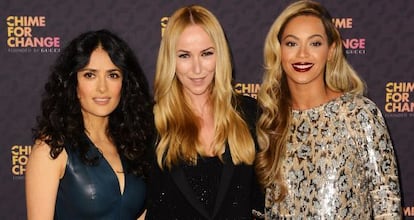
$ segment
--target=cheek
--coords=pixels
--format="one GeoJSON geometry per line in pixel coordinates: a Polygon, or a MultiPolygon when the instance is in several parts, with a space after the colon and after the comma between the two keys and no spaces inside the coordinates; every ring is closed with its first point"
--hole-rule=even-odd
{"type": "Polygon", "coordinates": [[[205,61],[204,65],[203,65],[206,70],[210,72],[215,72],[216,64],[216,60],[214,59],[209,60],[205,61]]]}
{"type": "Polygon", "coordinates": [[[179,82],[183,82],[184,78],[183,73],[182,72],[178,70],[178,69],[177,67],[176,73],[176,77],[179,82]]]}
{"type": "Polygon", "coordinates": [[[121,84],[117,86],[116,90],[115,90],[118,96],[121,96],[122,90],[122,84],[121,84]]]}
{"type": "Polygon", "coordinates": [[[315,66],[316,67],[318,71],[323,71],[325,67],[327,62],[327,58],[329,57],[325,56],[319,56],[315,66]]]}
{"type": "Polygon", "coordinates": [[[189,65],[182,62],[177,62],[176,65],[176,73],[181,74],[183,74],[187,72],[189,67],[188,67],[189,65]]]}
{"type": "Polygon", "coordinates": [[[79,86],[78,84],[76,91],[77,89],[77,95],[78,99],[82,99],[83,98],[85,93],[86,93],[84,87],[86,86],[82,86],[82,84],[80,84],[79,86]]]}
{"type": "Polygon", "coordinates": [[[88,93],[80,88],[78,86],[77,91],[77,96],[80,106],[83,108],[88,105],[87,103],[87,99],[88,100],[86,96],[87,96],[88,93]]]}
{"type": "Polygon", "coordinates": [[[120,81],[109,81],[108,86],[110,91],[112,95],[119,96],[121,95],[122,89],[122,80],[118,80],[120,81]]]}
{"type": "Polygon", "coordinates": [[[291,68],[291,66],[288,58],[287,57],[282,55],[281,64],[282,64],[282,68],[285,70],[291,68]]]}
{"type": "Polygon", "coordinates": [[[324,56],[322,58],[323,62],[326,63],[327,62],[329,58],[329,54],[328,53],[324,54],[324,56]]]}
{"type": "Polygon", "coordinates": [[[78,81],[78,85],[76,91],[77,89],[77,95],[78,99],[83,100],[81,99],[86,99],[94,94],[96,89],[96,84],[93,83],[95,82],[85,81],[78,81]]]}
{"type": "Polygon", "coordinates": [[[282,49],[281,52],[281,61],[283,65],[286,63],[288,63],[291,57],[291,55],[292,53],[282,49]]]}

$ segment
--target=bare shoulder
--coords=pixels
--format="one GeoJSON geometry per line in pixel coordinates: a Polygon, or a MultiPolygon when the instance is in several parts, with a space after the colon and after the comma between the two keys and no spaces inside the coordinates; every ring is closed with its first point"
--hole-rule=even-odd
{"type": "Polygon", "coordinates": [[[27,206],[27,213],[28,219],[53,219],[56,198],[60,179],[63,177],[65,170],[67,159],[67,155],[65,151],[62,151],[55,159],[50,156],[50,151],[51,147],[43,141],[36,141],[32,148],[26,168],[25,179],[25,186],[27,206]]]}
{"type": "Polygon", "coordinates": [[[49,145],[45,142],[41,140],[36,140],[32,148],[31,152],[31,156],[33,155],[38,156],[46,154],[48,155],[50,153],[50,149],[51,149],[49,145]]]}
{"type": "Polygon", "coordinates": [[[46,143],[44,141],[38,140],[34,142],[34,144],[31,151],[28,162],[27,167],[27,172],[31,173],[31,168],[39,169],[43,169],[51,171],[52,168],[52,170],[56,170],[59,174],[60,177],[62,177],[64,169],[67,159],[67,154],[65,150],[62,151],[56,158],[52,158],[50,154],[51,147],[46,143]]]}
{"type": "MultiPolygon", "coordinates": [[[[50,155],[50,153],[51,147],[45,142],[41,140],[36,140],[32,148],[30,155],[30,160],[35,160],[39,159],[44,160],[54,160],[50,155]]],[[[60,154],[58,157],[59,158],[60,154]]]]}

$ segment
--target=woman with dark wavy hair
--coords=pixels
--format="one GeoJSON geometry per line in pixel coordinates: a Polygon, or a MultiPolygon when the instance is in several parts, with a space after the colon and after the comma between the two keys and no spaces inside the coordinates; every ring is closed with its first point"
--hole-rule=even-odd
{"type": "Polygon", "coordinates": [[[153,133],[152,101],[147,81],[133,52],[125,42],[114,34],[106,30],[100,30],[83,33],[69,43],[57,59],[47,83],[41,106],[42,111],[33,130],[34,144],[27,167],[26,178],[27,219],[136,219],[142,214],[146,192],[145,178],[147,170],[146,150],[151,146],[153,133]]]}

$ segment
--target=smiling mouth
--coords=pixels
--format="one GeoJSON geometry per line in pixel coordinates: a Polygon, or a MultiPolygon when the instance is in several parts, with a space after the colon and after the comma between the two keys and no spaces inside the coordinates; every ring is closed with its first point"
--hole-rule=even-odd
{"type": "Polygon", "coordinates": [[[195,83],[199,83],[204,81],[203,80],[206,78],[204,77],[199,77],[197,78],[190,78],[191,81],[195,83]]]}
{"type": "Polygon", "coordinates": [[[94,98],[94,100],[93,98],[94,102],[101,104],[104,104],[109,102],[110,98],[94,98]]]}
{"type": "Polygon", "coordinates": [[[296,63],[292,64],[292,66],[293,67],[295,71],[300,72],[306,72],[310,70],[314,65],[313,63],[296,63]]]}

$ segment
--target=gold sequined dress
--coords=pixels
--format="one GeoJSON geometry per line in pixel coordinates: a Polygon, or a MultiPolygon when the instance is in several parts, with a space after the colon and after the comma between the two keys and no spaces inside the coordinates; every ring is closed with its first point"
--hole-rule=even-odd
{"type": "Polygon", "coordinates": [[[401,211],[400,192],[396,161],[392,144],[383,118],[380,111],[372,101],[365,97],[346,93],[338,98],[315,108],[302,111],[292,110],[292,119],[288,136],[286,157],[282,168],[288,188],[288,196],[280,203],[273,203],[271,197],[279,190],[268,188],[266,192],[266,219],[394,219],[401,219],[401,211]]]}

